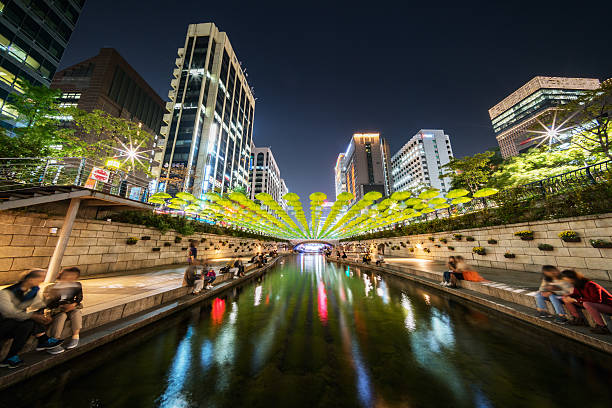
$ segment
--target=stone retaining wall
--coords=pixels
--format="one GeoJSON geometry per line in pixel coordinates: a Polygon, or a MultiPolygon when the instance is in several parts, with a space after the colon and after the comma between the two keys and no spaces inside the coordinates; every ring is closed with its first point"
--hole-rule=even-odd
{"type": "Polygon", "coordinates": [[[593,279],[612,280],[612,249],[594,248],[590,243],[590,239],[601,239],[612,242],[612,213],[605,214],[507,225],[465,230],[362,241],[372,248],[385,242],[384,254],[389,255],[439,260],[443,260],[452,255],[462,255],[472,264],[478,266],[534,272],[539,272],[542,265],[549,264],[564,268],[570,268],[581,272],[593,279]],[[580,236],[580,242],[563,242],[558,235],[560,231],[573,230],[580,236]],[[530,230],[534,232],[534,239],[530,241],[522,240],[513,233],[523,230],[530,230]],[[479,255],[472,252],[473,247],[483,247],[486,251],[486,255],[479,255]],[[537,248],[542,243],[552,245],[553,251],[543,251],[537,248]],[[453,238],[453,234],[460,234],[464,237],[460,241],[453,238]],[[504,253],[514,254],[515,258],[505,258],[504,253]],[[497,240],[495,244],[488,243],[489,239],[497,240]],[[467,241],[467,237],[473,237],[475,241],[467,241]],[[446,243],[439,241],[446,238],[446,243]]]}
{"type": "MultiPolygon", "coordinates": [[[[198,258],[208,259],[241,256],[249,256],[261,250],[267,244],[251,239],[246,239],[210,234],[195,234],[184,237],[174,231],[162,234],[156,229],[121,223],[92,220],[76,219],[61,266],[77,265],[81,269],[83,276],[116,273],[150,267],[183,263],[187,261],[187,248],[191,239],[198,240],[198,258]],[[131,237],[138,238],[136,245],[127,245],[127,239],[131,237]],[[181,242],[175,243],[175,237],[181,237],[181,242]],[[151,237],[143,241],[142,237],[151,237]]],[[[64,218],[44,214],[0,212],[0,285],[14,282],[20,273],[30,268],[46,268],[53,253],[64,218]],[[58,228],[53,234],[51,228],[58,228]]]]}

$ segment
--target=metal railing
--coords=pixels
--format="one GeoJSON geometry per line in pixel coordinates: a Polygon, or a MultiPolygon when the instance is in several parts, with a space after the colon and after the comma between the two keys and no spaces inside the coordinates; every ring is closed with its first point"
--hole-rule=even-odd
{"type": "Polygon", "coordinates": [[[137,201],[146,202],[149,196],[150,180],[142,176],[120,170],[110,170],[106,168],[103,162],[92,159],[67,157],[65,158],[0,158],[0,191],[9,191],[46,186],[73,186],[84,187],[114,195],[129,198],[137,201]]]}

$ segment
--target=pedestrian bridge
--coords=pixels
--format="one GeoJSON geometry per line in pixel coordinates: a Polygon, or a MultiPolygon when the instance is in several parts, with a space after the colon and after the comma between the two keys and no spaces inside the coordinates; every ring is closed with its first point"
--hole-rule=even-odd
{"type": "Polygon", "coordinates": [[[338,244],[338,240],[328,240],[306,239],[295,239],[290,241],[293,249],[294,250],[309,252],[314,252],[317,245],[323,246],[327,246],[329,248],[333,247],[338,244]],[[307,248],[310,247],[310,249],[307,248]]]}

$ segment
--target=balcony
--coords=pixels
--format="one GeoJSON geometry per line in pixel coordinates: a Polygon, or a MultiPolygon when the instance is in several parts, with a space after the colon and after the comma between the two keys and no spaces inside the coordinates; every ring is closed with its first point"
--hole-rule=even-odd
{"type": "Polygon", "coordinates": [[[171,121],[172,117],[172,113],[165,113],[163,116],[163,122],[167,124],[169,124],[171,121]]]}

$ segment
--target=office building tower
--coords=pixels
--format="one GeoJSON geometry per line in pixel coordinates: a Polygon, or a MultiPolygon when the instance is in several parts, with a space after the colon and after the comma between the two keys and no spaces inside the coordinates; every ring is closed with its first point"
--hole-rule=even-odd
{"type": "Polygon", "coordinates": [[[377,191],[383,194],[383,196],[390,194],[389,153],[389,149],[386,140],[378,133],[355,133],[352,138],[342,160],[342,167],[345,179],[346,191],[354,195],[354,199],[349,203],[352,204],[359,200],[367,193],[371,191],[377,191]]]}
{"type": "Polygon", "coordinates": [[[281,177],[279,168],[273,155],[272,150],[268,147],[252,147],[251,157],[252,155],[252,163],[249,176],[250,198],[255,200],[258,193],[269,193],[278,203],[284,203],[283,196],[288,192],[284,181],[281,177]]]}
{"type": "Polygon", "coordinates": [[[334,169],[335,181],[335,194],[337,199],[338,195],[342,193],[347,191],[346,186],[346,173],[344,167],[344,153],[339,153],[334,169]]]}
{"type": "Polygon", "coordinates": [[[189,25],[184,45],[179,49],[169,95],[170,101],[166,105],[168,112],[163,118],[169,126],[162,126],[162,135],[168,135],[159,170],[159,189],[172,193],[179,191],[191,192],[198,197],[208,191],[223,193],[236,188],[247,188],[255,100],[240,63],[229,41],[227,34],[221,31],[212,23],[189,25]]]}
{"type": "Polygon", "coordinates": [[[453,157],[452,149],[449,136],[445,134],[444,130],[438,130],[422,129],[407,142],[398,152],[394,154],[391,160],[393,184],[393,191],[408,191],[424,187],[436,188],[442,191],[450,191],[451,183],[451,178],[442,176],[442,167],[450,162],[453,157]]]}
{"type": "Polygon", "coordinates": [[[539,118],[566,103],[577,98],[586,90],[598,89],[600,80],[587,78],[544,77],[538,75],[489,110],[494,132],[499,145],[501,153],[504,158],[515,156],[537,144],[532,139],[535,134],[528,132],[536,126],[539,118]]]}
{"type": "MultiPolygon", "coordinates": [[[[98,55],[73,65],[57,72],[51,84],[51,88],[59,89],[63,91],[61,99],[63,106],[74,106],[86,111],[101,110],[115,117],[120,117],[141,124],[141,128],[155,137],[150,146],[143,147],[142,150],[155,149],[159,144],[164,145],[159,135],[166,103],[114,48],[102,48],[98,55]]],[[[94,142],[97,140],[88,140],[94,142]]]]}
{"type": "Polygon", "coordinates": [[[11,128],[17,115],[7,102],[8,95],[15,92],[23,92],[17,81],[20,78],[36,85],[49,86],[58,66],[86,0],[65,0],[61,1],[43,0],[32,1],[14,0],[0,0],[0,108],[2,125],[11,128]]]}

